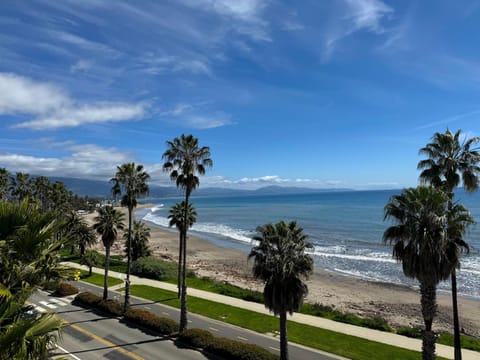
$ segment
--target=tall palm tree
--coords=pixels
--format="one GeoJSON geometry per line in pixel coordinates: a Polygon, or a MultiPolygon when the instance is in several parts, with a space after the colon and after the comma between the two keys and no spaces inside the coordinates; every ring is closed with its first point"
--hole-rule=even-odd
{"type": "Polygon", "coordinates": [[[105,258],[105,265],[104,288],[103,298],[104,300],[108,299],[108,276],[110,256],[110,251],[111,247],[116,240],[118,235],[118,230],[124,229],[123,214],[111,206],[106,206],[98,209],[98,216],[95,217],[95,222],[93,226],[96,232],[100,235],[106,251],[105,258]]]}
{"type": "MultiPolygon", "coordinates": [[[[468,192],[472,192],[477,190],[479,186],[480,160],[480,154],[477,150],[472,148],[480,139],[477,137],[461,140],[462,136],[461,129],[454,134],[448,130],[444,133],[435,133],[430,143],[420,150],[420,154],[427,156],[427,159],[421,160],[418,164],[418,169],[421,169],[420,179],[422,182],[431,184],[436,187],[444,190],[449,197],[448,208],[450,212],[453,206],[454,189],[462,182],[464,189],[468,192]]],[[[458,256],[451,274],[452,300],[454,327],[455,360],[461,360],[460,328],[458,311],[457,296],[457,292],[456,269],[460,267],[460,256],[458,256]]],[[[453,242],[458,249],[456,253],[460,254],[462,250],[468,251],[468,244],[465,242],[453,242]]]]}
{"type": "Polygon", "coordinates": [[[130,302],[130,283],[131,261],[132,222],[132,216],[133,210],[137,205],[137,197],[148,194],[149,188],[147,182],[150,177],[148,173],[143,170],[143,165],[136,165],[133,163],[127,163],[117,166],[117,171],[114,177],[110,181],[114,184],[112,188],[112,193],[115,195],[122,195],[121,205],[127,207],[128,211],[128,232],[127,255],[127,270],[125,292],[125,311],[129,308],[130,302]]]}
{"type": "Polygon", "coordinates": [[[133,226],[131,235],[131,239],[129,241],[129,234],[128,229],[124,234],[124,238],[126,241],[126,252],[128,255],[128,242],[131,241],[130,249],[131,255],[131,261],[135,261],[139,259],[137,258],[151,256],[152,252],[148,245],[150,234],[150,228],[140,221],[134,220],[133,222],[133,226]]]}
{"type": "Polygon", "coordinates": [[[287,223],[281,221],[276,224],[267,224],[256,229],[260,233],[252,239],[258,242],[250,251],[249,258],[254,258],[253,274],[255,278],[263,280],[265,284],[264,291],[264,298],[265,306],[276,315],[280,315],[280,360],[288,360],[287,315],[287,311],[291,314],[299,309],[308,291],[307,285],[303,281],[313,272],[313,258],[304,251],[314,247],[307,241],[308,236],[303,233],[303,229],[294,222],[287,223]]]}
{"type": "Polygon", "coordinates": [[[417,279],[420,283],[421,303],[421,309],[425,327],[423,334],[422,357],[425,360],[435,359],[435,334],[432,329],[432,324],[437,310],[436,295],[436,287],[440,281],[448,279],[455,264],[455,252],[448,238],[461,238],[467,226],[473,221],[467,210],[461,205],[454,205],[449,213],[445,212],[448,206],[448,196],[442,191],[433,187],[419,186],[420,187],[406,189],[399,195],[393,196],[384,208],[385,220],[392,220],[394,224],[386,229],[383,236],[384,241],[393,244],[393,257],[402,263],[403,272],[408,277],[417,279]]]}
{"type": "Polygon", "coordinates": [[[12,196],[16,198],[20,202],[31,195],[30,177],[28,173],[16,172],[15,177],[11,176],[11,192],[12,196]]]}
{"type": "MultiPolygon", "coordinates": [[[[183,227],[186,225],[187,228],[189,228],[196,222],[196,218],[197,214],[195,209],[193,205],[189,204],[185,212],[185,200],[180,203],[175,204],[170,210],[170,213],[168,217],[169,221],[169,226],[175,226],[179,230],[180,238],[185,231],[183,227]],[[185,214],[187,215],[187,221],[184,220],[185,214]]],[[[181,261],[183,252],[182,241],[179,241],[179,251],[178,272],[177,277],[178,275],[177,287],[178,285],[178,297],[180,298],[181,293],[180,288],[181,290],[182,270],[183,262],[181,261]]],[[[182,260],[185,260],[184,256],[182,260]]]]}
{"type": "Polygon", "coordinates": [[[4,200],[6,199],[9,192],[10,176],[10,174],[7,169],[3,168],[0,168],[0,200],[4,200]]]}
{"type": "MultiPolygon", "coordinates": [[[[177,187],[183,189],[185,194],[184,219],[187,219],[187,213],[189,206],[189,201],[192,191],[199,186],[199,179],[197,175],[204,175],[207,167],[211,167],[214,163],[210,158],[210,148],[205,146],[199,148],[198,139],[190,135],[181,134],[180,138],[176,138],[172,141],[167,141],[167,148],[162,157],[166,161],[163,166],[163,170],[170,173],[170,179],[176,182],[177,187]]],[[[180,244],[179,248],[183,248],[180,261],[182,261],[182,276],[181,299],[180,332],[184,331],[187,327],[187,313],[186,294],[187,290],[186,281],[186,249],[187,227],[183,226],[180,236],[180,244]]]]}

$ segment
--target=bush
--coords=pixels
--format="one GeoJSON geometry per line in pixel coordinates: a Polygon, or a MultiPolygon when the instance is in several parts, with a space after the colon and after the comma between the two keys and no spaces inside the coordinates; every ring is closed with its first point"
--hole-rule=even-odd
{"type": "Polygon", "coordinates": [[[62,282],[64,283],[59,283],[56,288],[55,294],[59,295],[60,296],[67,296],[76,294],[79,292],[78,288],[68,283],[62,282]]]}
{"type": "Polygon", "coordinates": [[[97,303],[96,307],[104,311],[113,315],[118,316],[122,315],[124,305],[118,301],[113,299],[109,299],[105,300],[102,299],[101,301],[97,303]]]}
{"type": "Polygon", "coordinates": [[[401,327],[396,330],[396,332],[397,334],[405,336],[412,338],[422,338],[422,329],[417,327],[401,327]]]}
{"type": "Polygon", "coordinates": [[[301,307],[300,312],[305,314],[322,317],[332,320],[340,322],[373,329],[382,331],[391,332],[393,331],[386,320],[380,317],[369,318],[365,318],[349,313],[343,313],[329,306],[317,303],[311,304],[306,303],[301,307]]]}
{"type": "Polygon", "coordinates": [[[137,260],[132,263],[131,273],[135,275],[156,280],[176,279],[177,275],[177,264],[173,262],[163,260],[152,257],[145,257],[137,260]]]}
{"type": "Polygon", "coordinates": [[[96,295],[90,292],[84,292],[80,293],[75,297],[74,302],[80,304],[93,307],[96,307],[101,300],[102,302],[102,297],[96,295]]]}
{"type": "Polygon", "coordinates": [[[124,318],[134,323],[155,331],[164,335],[168,335],[178,332],[179,324],[175,321],[171,319],[163,317],[158,316],[148,311],[142,309],[134,308],[129,308],[124,314],[124,318]]]}
{"type": "Polygon", "coordinates": [[[179,340],[193,347],[198,348],[206,348],[213,341],[214,337],[209,331],[201,329],[188,329],[183,332],[179,334],[179,340]]]}
{"type": "Polygon", "coordinates": [[[265,349],[259,346],[236,341],[225,338],[215,338],[206,346],[205,350],[215,355],[232,360],[279,360],[278,356],[271,353],[265,349]]]}

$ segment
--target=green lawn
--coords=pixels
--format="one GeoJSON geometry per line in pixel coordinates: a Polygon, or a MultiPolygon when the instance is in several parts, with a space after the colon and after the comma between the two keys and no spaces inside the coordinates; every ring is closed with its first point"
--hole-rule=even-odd
{"type": "MultiPolygon", "coordinates": [[[[104,275],[97,274],[93,273],[91,276],[88,276],[88,271],[82,270],[80,270],[81,274],[81,280],[89,283],[95,285],[103,287],[104,281],[104,275]]],[[[114,286],[123,283],[123,280],[117,278],[109,277],[108,280],[108,287],[114,286]]]]}
{"type": "MultiPolygon", "coordinates": [[[[296,343],[343,356],[356,360],[394,359],[403,360],[417,360],[421,358],[420,353],[343,334],[289,321],[288,326],[288,332],[289,340],[296,343]]],[[[262,333],[273,333],[278,331],[279,319],[272,316],[257,313],[223,304],[194,297],[188,297],[188,308],[190,312],[195,313],[262,333]]],[[[143,285],[131,285],[131,291],[133,295],[178,308],[181,306],[176,293],[143,285]]]]}

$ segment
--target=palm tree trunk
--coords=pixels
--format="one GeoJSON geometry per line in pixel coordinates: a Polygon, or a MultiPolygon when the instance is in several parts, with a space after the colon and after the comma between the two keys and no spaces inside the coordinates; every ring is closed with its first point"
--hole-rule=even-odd
{"type": "Polygon", "coordinates": [[[107,300],[108,298],[108,277],[109,265],[110,251],[110,247],[106,247],[105,265],[104,284],[103,300],[107,300]]]}
{"type": "Polygon", "coordinates": [[[288,347],[287,328],[287,314],[286,310],[281,309],[283,310],[280,313],[280,360],[288,360],[288,347]]]}
{"type": "Polygon", "coordinates": [[[425,328],[423,332],[422,353],[422,360],[432,360],[436,359],[435,350],[436,335],[432,330],[432,325],[434,317],[436,313],[437,308],[436,299],[436,287],[435,285],[420,283],[421,301],[421,307],[422,315],[424,319],[425,328]]]}
{"type": "Polygon", "coordinates": [[[187,233],[188,205],[190,192],[187,188],[185,199],[185,205],[183,221],[184,221],[183,227],[182,245],[183,254],[182,259],[182,277],[181,300],[180,323],[179,327],[179,331],[182,332],[187,329],[187,301],[186,297],[187,293],[186,276],[186,245],[187,233]]]}
{"type": "Polygon", "coordinates": [[[128,309],[130,305],[130,283],[131,261],[131,238],[132,216],[132,209],[130,206],[128,209],[129,224],[128,229],[128,234],[127,255],[127,272],[126,277],[125,292],[124,311],[125,313],[128,309]]]}
{"type": "Polygon", "coordinates": [[[183,231],[184,233],[183,226],[180,230],[179,241],[179,250],[178,265],[178,269],[177,284],[178,292],[177,297],[180,298],[181,292],[182,271],[183,245],[183,231]]]}
{"type": "Polygon", "coordinates": [[[461,348],[460,331],[459,316],[458,312],[457,293],[456,271],[454,268],[451,274],[452,301],[453,314],[454,336],[454,360],[461,360],[462,358],[461,348]]]}

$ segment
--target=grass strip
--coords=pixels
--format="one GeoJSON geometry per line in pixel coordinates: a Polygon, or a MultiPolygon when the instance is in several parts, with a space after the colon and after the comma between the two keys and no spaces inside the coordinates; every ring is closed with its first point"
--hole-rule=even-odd
{"type": "MultiPolygon", "coordinates": [[[[81,274],[81,280],[91,284],[103,287],[104,281],[104,275],[94,273],[90,276],[88,275],[88,271],[82,270],[80,270],[81,274]]],[[[108,277],[108,287],[114,286],[123,283],[123,280],[116,278],[112,277],[108,277]]]]}
{"type": "MultiPolygon", "coordinates": [[[[288,320],[288,332],[289,340],[293,342],[356,360],[394,359],[403,360],[417,360],[421,357],[420,353],[405,349],[327,330],[294,322],[288,320]]],[[[279,322],[278,318],[223,304],[188,296],[188,307],[190,312],[235,325],[261,333],[275,333],[279,331],[279,322]]],[[[144,285],[131,285],[131,291],[133,295],[174,307],[179,308],[180,304],[177,293],[144,285]]]]}

